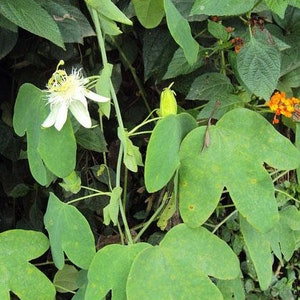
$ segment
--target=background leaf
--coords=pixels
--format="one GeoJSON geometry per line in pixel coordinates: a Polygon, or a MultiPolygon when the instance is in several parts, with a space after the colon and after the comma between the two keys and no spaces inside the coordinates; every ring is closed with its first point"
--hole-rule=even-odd
{"type": "Polygon", "coordinates": [[[134,7],[137,17],[140,22],[144,27],[149,29],[158,26],[162,19],[164,15],[164,1],[162,0],[132,0],[132,3],[134,7]]]}
{"type": "Polygon", "coordinates": [[[47,210],[44,219],[45,226],[49,234],[50,243],[54,263],[58,269],[62,269],[64,265],[64,251],[70,260],[73,263],[83,269],[88,269],[91,261],[95,253],[94,238],[93,234],[87,221],[81,213],[73,206],[62,202],[52,193],[50,193],[47,210]]]}
{"type": "Polygon", "coordinates": [[[12,1],[8,0],[2,0],[0,3],[0,13],[13,23],[32,33],[45,38],[49,40],[55,44],[60,47],[65,48],[61,34],[59,29],[53,18],[39,5],[33,0],[28,0],[25,2],[22,0],[16,0],[12,1]]]}
{"type": "Polygon", "coordinates": [[[190,65],[193,65],[197,61],[199,49],[199,46],[195,39],[192,36],[190,27],[188,21],[180,14],[171,0],[164,0],[164,7],[166,15],[167,24],[170,32],[172,36],[176,42],[183,50],[186,58],[190,65]]]}
{"type": "Polygon", "coordinates": [[[29,300],[33,299],[42,300],[53,300],[55,296],[55,289],[52,283],[46,276],[34,266],[27,262],[42,255],[49,247],[49,243],[47,238],[43,233],[29,230],[14,229],[16,230],[10,230],[0,233],[0,271],[1,275],[0,286],[0,298],[3,300],[10,300],[9,291],[11,291],[15,294],[22,300],[29,300]]]}
{"type": "Polygon", "coordinates": [[[277,86],[280,73],[280,66],[281,60],[279,51],[274,45],[263,43],[253,38],[251,38],[250,42],[244,45],[240,51],[237,56],[237,64],[238,72],[242,80],[248,89],[254,94],[267,100],[269,99],[272,93],[273,93],[277,86]]]}
{"type": "Polygon", "coordinates": [[[196,0],[193,6],[190,14],[193,15],[201,14],[221,16],[227,16],[244,14],[252,9],[256,1],[256,0],[243,1],[231,0],[226,0],[225,4],[223,0],[196,0]]]}
{"type": "Polygon", "coordinates": [[[233,87],[228,77],[222,74],[218,73],[206,73],[194,79],[186,98],[186,99],[193,100],[215,100],[215,98],[229,94],[233,91],[233,87]]]}

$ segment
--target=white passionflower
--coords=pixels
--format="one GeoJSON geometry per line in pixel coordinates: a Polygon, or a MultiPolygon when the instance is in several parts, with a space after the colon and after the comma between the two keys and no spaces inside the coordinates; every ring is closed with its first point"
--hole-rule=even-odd
{"type": "Polygon", "coordinates": [[[47,86],[47,101],[50,106],[50,113],[42,125],[42,127],[49,127],[53,126],[60,132],[67,119],[68,111],[69,109],[79,123],[86,128],[90,128],[92,124],[88,109],[87,98],[97,102],[106,102],[111,99],[97,94],[87,89],[85,85],[89,82],[89,79],[83,77],[80,69],[73,69],[70,75],[67,74],[65,70],[59,70],[59,67],[65,63],[60,61],[55,72],[49,80],[47,86]]]}

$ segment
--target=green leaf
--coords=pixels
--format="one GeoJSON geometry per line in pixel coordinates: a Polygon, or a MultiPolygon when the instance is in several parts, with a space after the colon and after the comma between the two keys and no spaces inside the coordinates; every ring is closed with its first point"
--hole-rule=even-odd
{"type": "Polygon", "coordinates": [[[107,150],[106,145],[107,145],[102,131],[101,131],[100,127],[88,128],[81,127],[76,131],[75,135],[77,143],[83,147],[83,148],[100,153],[108,151],[107,150]]]}
{"type": "Polygon", "coordinates": [[[180,75],[183,75],[188,74],[201,67],[203,63],[203,62],[199,55],[197,62],[191,66],[188,62],[185,56],[182,48],[178,48],[175,52],[170,63],[169,62],[168,68],[166,73],[163,77],[164,80],[167,79],[176,77],[180,75]]]}
{"type": "Polygon", "coordinates": [[[167,28],[160,27],[151,30],[147,30],[144,35],[143,42],[143,52],[144,74],[144,79],[145,81],[152,76],[157,80],[162,78],[166,71],[171,58],[178,46],[171,37],[169,32],[167,28]]]}
{"type": "Polygon", "coordinates": [[[192,36],[190,27],[188,21],[180,14],[171,0],[164,0],[164,7],[166,15],[167,24],[170,32],[173,38],[176,42],[183,50],[185,56],[189,64],[192,65],[197,62],[199,49],[199,45],[196,41],[192,36]]]}
{"type": "Polygon", "coordinates": [[[27,152],[30,170],[35,180],[42,185],[48,185],[53,178],[45,166],[41,157],[37,149],[38,148],[41,131],[41,124],[48,114],[43,99],[43,92],[31,84],[26,83],[21,86],[18,93],[14,110],[13,123],[14,129],[17,135],[22,136],[29,131],[29,135],[27,139],[27,152]],[[32,116],[36,116],[33,119],[32,116]]]}
{"type": "Polygon", "coordinates": [[[189,114],[184,113],[179,115],[169,115],[158,122],[151,135],[148,146],[145,163],[145,183],[146,187],[149,192],[154,192],[160,189],[169,182],[179,165],[179,147],[182,140],[188,132],[197,126],[196,122],[189,114]]]}
{"type": "Polygon", "coordinates": [[[54,128],[49,128],[45,129],[40,126],[46,118],[50,108],[46,105],[44,92],[32,85],[26,83],[20,87],[16,101],[14,113],[13,124],[15,131],[19,136],[23,136],[26,131],[27,137],[27,147],[29,164],[32,175],[41,185],[47,185],[53,180],[54,176],[50,174],[49,170],[55,175],[62,178],[67,176],[74,170],[76,159],[76,144],[70,120],[68,120],[62,130],[58,131],[54,128]]]}
{"type": "Polygon", "coordinates": [[[249,42],[244,45],[240,51],[237,56],[237,68],[240,76],[242,80],[246,86],[250,91],[256,95],[268,100],[276,88],[277,86],[280,73],[280,67],[281,59],[279,51],[274,45],[263,43],[253,38],[249,42]]]}
{"type": "MultiPolygon", "coordinates": [[[[108,63],[107,63],[105,64],[104,64],[103,68],[100,73],[99,79],[98,79],[95,87],[96,91],[98,94],[106,97],[109,98],[111,97],[111,92],[110,94],[111,88],[111,78],[113,69],[113,65],[108,63]]],[[[99,103],[99,111],[105,116],[109,119],[110,115],[111,105],[111,101],[107,102],[99,103]]]]}
{"type": "Polygon", "coordinates": [[[26,3],[22,0],[16,0],[12,1],[8,0],[2,0],[0,3],[0,13],[12,22],[26,30],[32,33],[45,38],[49,40],[55,44],[60,47],[65,48],[61,34],[59,29],[53,18],[39,5],[35,1],[31,0],[26,0],[26,3]]]}
{"type": "Polygon", "coordinates": [[[122,11],[110,0],[86,0],[86,3],[93,8],[100,14],[111,20],[125,24],[130,25],[132,25],[132,21],[128,19],[122,11]]]}
{"type": "Polygon", "coordinates": [[[222,74],[218,73],[206,73],[194,79],[188,94],[185,99],[194,100],[213,100],[221,95],[229,94],[233,91],[233,87],[228,77],[222,74]]]}
{"type": "Polygon", "coordinates": [[[63,39],[65,43],[79,43],[83,44],[83,38],[95,35],[94,31],[86,18],[78,8],[63,1],[59,0],[50,1],[48,0],[40,0],[42,7],[46,9],[56,22],[58,26],[61,33],[63,39]]]}
{"type": "Polygon", "coordinates": [[[81,188],[81,179],[75,171],[72,171],[67,177],[63,178],[63,182],[59,184],[67,191],[75,194],[79,192],[81,188]]]}
{"type": "MultiPolygon", "coordinates": [[[[68,118],[67,121],[64,125],[60,132],[53,127],[47,128],[42,128],[36,124],[36,130],[40,130],[39,141],[37,150],[46,166],[52,173],[61,178],[68,176],[74,169],[76,164],[76,141],[74,135],[72,126],[71,122],[68,118]],[[59,164],[57,163],[59,160],[59,164]]],[[[31,133],[28,131],[27,137],[31,133]]]]}
{"type": "Polygon", "coordinates": [[[73,263],[83,269],[88,269],[91,261],[95,253],[94,238],[93,234],[87,221],[81,213],[73,206],[62,202],[52,193],[50,193],[47,210],[44,219],[45,226],[49,234],[50,243],[54,263],[58,269],[62,269],[64,265],[64,251],[70,260],[73,263]]]}
{"type": "Polygon", "coordinates": [[[77,279],[78,275],[78,270],[72,265],[65,264],[63,268],[63,269],[57,271],[55,275],[54,276],[53,283],[56,287],[56,290],[61,293],[64,293],[72,291],[78,289],[77,279]]]}
{"type": "Polygon", "coordinates": [[[138,168],[138,166],[143,166],[142,157],[138,147],[134,145],[133,144],[129,137],[128,132],[124,132],[119,126],[118,131],[118,136],[121,141],[124,148],[124,156],[123,161],[125,165],[129,170],[133,172],[137,172],[138,168]]]}
{"type": "Polygon", "coordinates": [[[148,29],[158,26],[162,19],[164,15],[164,1],[162,0],[133,0],[132,3],[133,5],[138,19],[143,26],[148,29]]]}
{"type": "Polygon", "coordinates": [[[241,108],[237,108],[225,114],[215,126],[210,126],[208,132],[210,141],[208,147],[202,151],[206,128],[203,126],[195,129],[186,136],[181,145],[180,152],[180,166],[179,173],[180,183],[179,187],[180,199],[180,212],[183,219],[186,224],[193,227],[199,226],[205,222],[213,212],[217,205],[225,185],[237,209],[247,220],[253,226],[263,232],[270,230],[275,224],[279,218],[276,200],[274,196],[274,187],[270,176],[263,166],[264,162],[275,168],[288,170],[296,168],[299,164],[300,154],[290,141],[278,133],[268,121],[257,113],[241,108]]]}
{"type": "Polygon", "coordinates": [[[267,0],[265,1],[270,10],[271,10],[277,14],[278,14],[281,19],[284,19],[285,13],[285,11],[288,5],[289,5],[289,1],[287,0],[267,0]]]}
{"type": "Polygon", "coordinates": [[[109,291],[112,290],[112,299],[117,300],[124,300],[128,299],[126,295],[126,283],[131,266],[137,254],[143,250],[148,248],[151,245],[144,243],[135,244],[126,246],[118,245],[109,245],[98,251],[91,264],[88,273],[88,284],[85,296],[85,300],[103,299],[109,291]]]}
{"type": "Polygon", "coordinates": [[[226,27],[221,24],[220,23],[209,20],[208,21],[208,30],[211,35],[217,39],[224,41],[226,41],[228,40],[230,36],[226,29],[226,27]]]}
{"type": "Polygon", "coordinates": [[[271,283],[273,275],[272,268],[273,260],[273,256],[271,252],[270,244],[269,242],[262,233],[256,230],[247,222],[245,218],[240,217],[240,226],[244,239],[246,245],[252,261],[253,261],[258,278],[260,286],[262,290],[266,290],[271,283]]]}
{"type": "Polygon", "coordinates": [[[103,211],[104,217],[104,221],[103,223],[108,226],[111,220],[115,226],[118,224],[119,207],[120,203],[120,199],[122,192],[123,191],[121,187],[117,186],[112,190],[109,203],[106,207],[105,206],[103,211]]]}
{"type": "Polygon", "coordinates": [[[49,242],[47,238],[43,233],[29,230],[10,230],[0,233],[0,272],[1,276],[0,285],[0,300],[10,300],[9,290],[15,294],[22,300],[30,300],[34,299],[45,300],[53,300],[55,296],[55,289],[52,283],[45,275],[34,266],[27,261],[29,261],[42,255],[49,247],[49,242]]]}
{"type": "Polygon", "coordinates": [[[0,38],[1,42],[0,47],[0,59],[1,59],[7,55],[15,46],[17,42],[18,38],[18,33],[13,32],[5,28],[1,27],[0,28],[0,38]]]}
{"type": "Polygon", "coordinates": [[[205,299],[209,300],[214,299],[223,299],[222,294],[209,278],[208,276],[220,279],[233,279],[238,277],[240,271],[239,266],[239,262],[236,256],[227,244],[204,228],[199,228],[193,229],[188,227],[183,223],[172,228],[165,236],[159,246],[147,248],[138,254],[133,263],[127,281],[127,293],[128,299],[205,299]]]}
{"type": "Polygon", "coordinates": [[[243,1],[237,0],[226,0],[226,2],[223,1],[225,0],[196,0],[194,4],[190,13],[190,15],[204,14],[209,15],[224,16],[237,15],[241,15],[247,12],[251,11],[256,1],[256,0],[243,1]]]}
{"type": "Polygon", "coordinates": [[[99,19],[101,26],[101,28],[105,34],[111,35],[113,36],[121,34],[122,32],[119,27],[116,23],[117,22],[110,20],[112,19],[107,18],[103,15],[99,13],[99,19]]]}

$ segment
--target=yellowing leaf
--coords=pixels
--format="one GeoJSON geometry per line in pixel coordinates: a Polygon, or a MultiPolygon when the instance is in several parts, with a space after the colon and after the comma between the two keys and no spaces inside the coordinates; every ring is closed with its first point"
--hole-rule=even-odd
{"type": "Polygon", "coordinates": [[[22,300],[30,300],[34,299],[41,300],[53,300],[55,296],[55,288],[49,279],[40,271],[34,266],[27,261],[29,261],[42,255],[49,247],[49,243],[47,237],[42,233],[29,230],[11,230],[0,233],[0,300],[10,300],[9,290],[15,294],[22,300]]]}

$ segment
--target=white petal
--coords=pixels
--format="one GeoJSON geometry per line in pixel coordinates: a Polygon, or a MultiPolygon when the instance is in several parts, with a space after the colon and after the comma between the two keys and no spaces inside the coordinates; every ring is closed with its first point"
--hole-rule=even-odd
{"type": "Polygon", "coordinates": [[[54,125],[57,130],[60,131],[65,123],[67,118],[68,110],[67,104],[63,103],[59,106],[58,107],[58,112],[56,118],[55,125],[54,125]]]}
{"type": "Polygon", "coordinates": [[[91,120],[87,107],[84,105],[79,101],[72,101],[69,107],[70,110],[79,123],[86,128],[90,128],[91,126],[92,125],[91,120]]]}
{"type": "Polygon", "coordinates": [[[47,128],[53,126],[57,118],[58,112],[58,106],[52,106],[51,110],[48,116],[44,122],[43,122],[41,126],[47,128]]]}
{"type": "Polygon", "coordinates": [[[89,90],[85,89],[84,93],[86,97],[96,102],[106,102],[110,100],[111,99],[103,96],[101,96],[89,90]]]}
{"type": "Polygon", "coordinates": [[[72,98],[72,102],[75,101],[80,101],[86,108],[87,106],[87,100],[84,94],[84,93],[83,89],[78,89],[78,91],[76,91],[76,94],[75,92],[72,98]]]}

